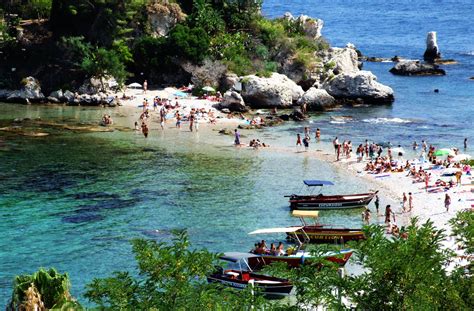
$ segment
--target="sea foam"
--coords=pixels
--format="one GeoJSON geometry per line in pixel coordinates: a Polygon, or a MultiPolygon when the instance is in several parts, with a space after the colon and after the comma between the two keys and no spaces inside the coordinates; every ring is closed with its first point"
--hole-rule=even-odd
{"type": "Polygon", "coordinates": [[[371,118],[369,119],[363,119],[362,121],[366,123],[379,124],[400,123],[409,123],[413,122],[407,119],[397,118],[371,118]]]}

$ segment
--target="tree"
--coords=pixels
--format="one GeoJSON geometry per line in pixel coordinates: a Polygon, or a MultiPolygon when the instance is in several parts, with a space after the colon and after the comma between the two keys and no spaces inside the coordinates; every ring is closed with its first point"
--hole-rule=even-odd
{"type": "Polygon", "coordinates": [[[361,310],[472,310],[474,304],[472,293],[474,288],[471,274],[465,269],[455,269],[452,273],[447,267],[454,257],[453,252],[444,248],[442,244],[445,238],[444,232],[433,227],[432,222],[428,221],[422,225],[418,224],[417,219],[413,219],[411,223],[406,229],[402,229],[399,237],[387,237],[383,227],[372,225],[364,228],[366,240],[351,245],[355,251],[354,256],[361,266],[362,273],[355,275],[350,275],[344,278],[339,277],[337,269],[326,262],[320,272],[305,266],[301,269],[287,274],[297,288],[297,304],[303,306],[324,304],[329,309],[341,310],[350,309],[350,306],[340,300],[340,296],[346,298],[351,305],[361,310]]]}
{"type": "Polygon", "coordinates": [[[179,24],[169,33],[169,45],[170,53],[194,63],[199,63],[206,58],[209,53],[209,38],[204,29],[198,27],[192,28],[179,24]]]}
{"type": "Polygon", "coordinates": [[[14,288],[11,301],[6,310],[28,310],[59,309],[63,308],[67,309],[82,310],[82,307],[73,299],[69,293],[70,284],[68,275],[59,273],[53,268],[46,270],[41,268],[36,272],[31,275],[20,275],[15,277],[14,284],[14,288]]]}
{"type": "Polygon", "coordinates": [[[67,38],[64,38],[62,44],[66,52],[65,54],[75,66],[81,69],[84,73],[90,77],[94,77],[98,78],[102,81],[106,77],[111,76],[115,78],[119,85],[123,85],[128,74],[124,63],[132,58],[132,57],[128,49],[129,48],[118,42],[110,49],[94,46],[87,42],[85,42],[83,37],[71,37],[67,38]]]}
{"type": "Polygon", "coordinates": [[[250,309],[251,304],[257,308],[267,303],[260,297],[251,296],[250,291],[237,292],[233,290],[226,290],[206,283],[205,277],[215,270],[217,255],[204,250],[191,250],[186,232],[182,231],[176,233],[172,245],[137,239],[132,242],[133,248],[139,271],[139,277],[135,278],[127,272],[117,272],[111,277],[103,279],[94,279],[87,287],[86,297],[103,309],[116,310],[120,309],[141,310],[241,310],[250,309]]]}

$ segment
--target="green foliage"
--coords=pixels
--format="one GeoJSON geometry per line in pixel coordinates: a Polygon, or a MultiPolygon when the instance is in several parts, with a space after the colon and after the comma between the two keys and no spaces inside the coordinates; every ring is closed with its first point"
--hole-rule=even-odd
{"type": "Polygon", "coordinates": [[[208,0],[195,0],[194,3],[193,12],[187,19],[190,24],[194,27],[198,27],[204,29],[206,33],[211,35],[219,33],[224,31],[225,27],[225,23],[221,16],[221,14],[210,4],[208,0]]]}
{"type": "Polygon", "coordinates": [[[183,25],[178,24],[169,34],[169,48],[171,53],[177,56],[193,62],[198,63],[205,59],[209,52],[209,45],[210,43],[209,38],[204,29],[199,27],[193,28],[183,25]]]}
{"type": "Polygon", "coordinates": [[[285,29],[282,24],[274,20],[270,20],[263,18],[259,18],[253,26],[254,29],[262,40],[262,43],[269,47],[277,47],[280,43],[282,39],[286,37],[285,29]]]}
{"type": "Polygon", "coordinates": [[[177,232],[171,245],[154,241],[134,240],[132,243],[139,270],[139,278],[135,278],[126,272],[117,272],[111,277],[104,279],[96,279],[87,286],[86,297],[92,302],[98,305],[100,309],[121,310],[148,310],[152,309],[169,310],[239,310],[250,309],[251,304],[257,308],[266,303],[262,298],[252,296],[249,291],[237,292],[228,289],[222,290],[216,286],[207,284],[205,277],[215,269],[217,256],[205,250],[191,250],[186,232],[177,232]]]}
{"type": "Polygon", "coordinates": [[[452,234],[456,239],[456,241],[460,246],[466,253],[466,255],[474,255],[474,213],[468,210],[458,212],[456,216],[449,221],[452,227],[452,234]]]}
{"type": "Polygon", "coordinates": [[[27,1],[15,0],[10,0],[6,1],[2,1],[0,4],[0,10],[13,14],[18,14],[21,18],[26,19],[46,18],[49,17],[50,12],[52,4],[52,0],[31,0],[27,1]]]}
{"type": "Polygon", "coordinates": [[[73,305],[76,310],[82,309],[79,304],[72,299],[69,293],[70,284],[68,275],[59,273],[53,268],[46,270],[42,268],[31,275],[20,275],[15,278],[14,283],[14,288],[10,305],[13,309],[18,308],[23,304],[28,303],[27,293],[30,288],[34,288],[34,291],[39,293],[42,301],[47,309],[60,308],[66,305],[73,305]]]}
{"type": "Polygon", "coordinates": [[[62,38],[62,44],[67,52],[66,52],[72,63],[83,71],[86,75],[96,77],[102,79],[112,75],[117,81],[119,85],[123,85],[128,74],[124,63],[132,58],[127,46],[118,41],[114,44],[114,48],[110,49],[94,46],[87,42],[85,42],[83,37],[71,37],[67,38],[62,38]]]}

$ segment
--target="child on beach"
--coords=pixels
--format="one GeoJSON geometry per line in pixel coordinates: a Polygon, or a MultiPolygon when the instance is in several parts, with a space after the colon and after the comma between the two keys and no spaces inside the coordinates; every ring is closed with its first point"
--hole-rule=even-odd
{"type": "Polygon", "coordinates": [[[448,193],[446,193],[444,202],[446,210],[447,213],[449,210],[450,205],[451,203],[451,199],[448,193]]]}

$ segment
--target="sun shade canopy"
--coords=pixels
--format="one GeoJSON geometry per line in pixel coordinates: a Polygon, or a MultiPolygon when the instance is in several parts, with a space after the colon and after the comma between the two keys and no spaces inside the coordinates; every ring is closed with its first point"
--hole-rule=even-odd
{"type": "Polygon", "coordinates": [[[295,232],[303,228],[302,226],[296,226],[292,227],[274,228],[259,229],[249,233],[251,235],[256,234],[260,234],[279,233],[290,233],[295,232]]]}
{"type": "Polygon", "coordinates": [[[319,212],[317,211],[299,210],[295,210],[292,212],[292,216],[297,217],[301,217],[316,218],[319,216],[319,212]]]}
{"type": "Polygon", "coordinates": [[[304,180],[304,184],[308,186],[317,186],[330,185],[334,185],[334,183],[330,181],[320,180],[304,180]]]}
{"type": "Polygon", "coordinates": [[[222,256],[218,257],[222,260],[228,261],[231,262],[238,262],[242,260],[249,259],[247,258],[259,257],[259,255],[254,254],[250,253],[238,252],[227,252],[222,255],[222,256]]]}

